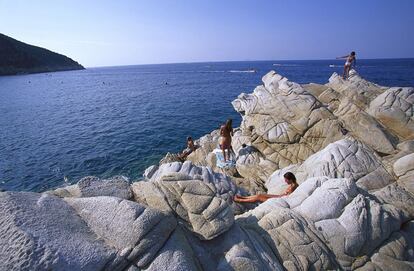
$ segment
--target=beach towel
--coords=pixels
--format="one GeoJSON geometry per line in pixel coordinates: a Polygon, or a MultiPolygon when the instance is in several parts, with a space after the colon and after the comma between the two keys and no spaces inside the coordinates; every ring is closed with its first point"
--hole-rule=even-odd
{"type": "MultiPolygon", "coordinates": [[[[230,156],[230,160],[226,160],[228,161],[224,162],[223,150],[217,148],[213,152],[216,156],[216,165],[218,168],[225,169],[234,168],[236,164],[233,153],[230,156]]],[[[228,150],[225,151],[228,152],[228,150]]]]}

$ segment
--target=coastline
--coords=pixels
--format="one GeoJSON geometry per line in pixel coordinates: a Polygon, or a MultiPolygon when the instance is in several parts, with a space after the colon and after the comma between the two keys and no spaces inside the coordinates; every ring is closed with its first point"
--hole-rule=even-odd
{"type": "Polygon", "coordinates": [[[334,73],[325,85],[311,83],[300,85],[271,70],[262,78],[263,84],[258,86],[249,94],[242,93],[232,103],[234,109],[242,115],[242,122],[235,132],[232,146],[237,154],[235,171],[218,170],[214,153],[219,135],[217,129],[195,141],[200,147],[188,156],[185,163],[165,159],[161,164],[148,167],[144,174],[145,180],[129,184],[122,176],[103,180],[91,176],[81,179],[77,184],[42,193],[24,192],[0,192],[2,245],[13,238],[19,241],[11,248],[1,247],[0,269],[10,269],[28,266],[44,269],[74,269],[91,270],[103,268],[114,270],[256,270],[350,269],[400,266],[407,269],[412,261],[411,256],[399,253],[412,248],[414,232],[414,118],[412,114],[414,106],[414,87],[384,87],[365,80],[352,70],[348,81],[334,73]],[[269,200],[261,204],[240,204],[233,201],[233,196],[263,193],[281,194],[285,189],[283,176],[286,171],[294,172],[300,186],[289,196],[269,200]]]}

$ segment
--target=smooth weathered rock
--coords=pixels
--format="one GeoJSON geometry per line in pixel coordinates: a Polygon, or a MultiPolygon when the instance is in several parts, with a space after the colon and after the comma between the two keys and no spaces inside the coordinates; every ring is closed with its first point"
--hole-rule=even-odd
{"type": "Polygon", "coordinates": [[[410,87],[402,88],[394,87],[387,90],[371,102],[369,106],[368,112],[392,132],[403,140],[407,140],[414,139],[414,88],[410,87]]]}
{"type": "MultiPolygon", "coordinates": [[[[284,270],[275,253],[260,234],[253,230],[239,226],[241,225],[236,223],[225,233],[212,240],[202,241],[192,235],[188,236],[189,243],[193,250],[198,255],[202,255],[198,259],[203,270],[251,270],[284,270]]],[[[260,231],[256,226],[250,225],[254,227],[260,231]]]]}
{"type": "Polygon", "coordinates": [[[160,189],[164,194],[169,206],[171,207],[175,214],[183,220],[187,228],[203,239],[209,240],[216,237],[229,229],[233,223],[234,219],[233,210],[227,202],[227,201],[217,196],[216,188],[213,184],[204,182],[199,180],[185,180],[178,174],[171,174],[163,177],[158,183],[160,189]]]}
{"type": "Polygon", "coordinates": [[[0,194],[0,270],[102,270],[110,266],[116,256],[116,250],[98,237],[65,201],[55,196],[50,195],[25,192],[5,192],[0,194]]]}
{"type": "Polygon", "coordinates": [[[388,173],[381,163],[379,157],[375,155],[374,151],[362,143],[352,139],[345,139],[332,143],[322,150],[306,159],[302,164],[293,165],[284,169],[274,172],[266,183],[269,193],[274,194],[279,194],[283,192],[287,186],[284,181],[283,174],[288,171],[293,172],[296,176],[298,184],[310,177],[323,176],[334,178],[349,178],[358,183],[358,186],[368,190],[373,190],[381,188],[389,184],[394,181],[392,176],[388,173]]]}
{"type": "Polygon", "coordinates": [[[146,268],[143,270],[152,271],[166,270],[173,271],[202,270],[197,258],[192,249],[182,230],[177,228],[171,235],[167,242],[163,246],[161,250],[157,253],[158,255],[151,263],[148,268],[146,268]]]}
{"type": "Polygon", "coordinates": [[[344,132],[348,133],[377,151],[384,154],[390,154],[394,152],[398,140],[372,116],[366,112],[367,107],[370,101],[380,94],[384,92],[387,88],[376,85],[369,82],[360,77],[353,69],[349,80],[344,80],[337,74],[333,74],[330,79],[330,82],[326,85],[309,84],[304,86],[304,88],[315,95],[338,119],[344,127],[344,132]]]}
{"type": "Polygon", "coordinates": [[[394,151],[397,140],[378,123],[377,120],[364,111],[354,103],[355,102],[347,97],[341,97],[338,108],[333,113],[340,119],[347,131],[351,133],[356,138],[371,147],[378,152],[386,154],[390,154],[394,151]]]}
{"type": "Polygon", "coordinates": [[[174,153],[170,153],[168,152],[160,161],[159,163],[160,165],[168,163],[178,162],[182,162],[182,160],[178,154],[174,153]]]}
{"type": "Polygon", "coordinates": [[[308,83],[310,84],[306,84],[302,85],[303,88],[314,96],[319,98],[320,97],[322,93],[327,92],[325,91],[329,90],[329,87],[325,85],[323,85],[312,83],[308,83]]]}
{"type": "Polygon", "coordinates": [[[395,162],[393,166],[394,172],[397,175],[398,179],[398,183],[402,186],[403,186],[409,191],[414,194],[414,153],[411,153],[400,158],[395,162]]]}
{"type": "MultiPolygon", "coordinates": [[[[259,154],[250,158],[241,155],[238,160],[238,169],[244,171],[243,177],[257,179],[266,180],[274,170],[285,167],[293,163],[301,162],[330,143],[341,138],[341,126],[334,115],[327,109],[311,94],[299,85],[272,71],[265,75],[262,80],[265,85],[256,87],[252,94],[242,94],[232,102],[233,106],[242,116],[241,133],[235,135],[235,142],[249,142],[245,139],[239,139],[245,135],[250,135],[250,144],[259,154]],[[251,171],[243,170],[243,163],[247,163],[245,167],[254,167],[251,171]],[[257,158],[260,154],[261,159],[257,158]]],[[[234,150],[238,152],[239,148],[234,150]]]]}
{"type": "Polygon", "coordinates": [[[199,180],[205,183],[211,184],[215,186],[216,195],[225,200],[229,204],[233,207],[235,213],[239,213],[246,209],[241,205],[235,204],[232,200],[233,196],[237,194],[246,194],[245,189],[238,187],[232,182],[231,178],[221,173],[214,172],[210,167],[199,166],[195,166],[191,161],[187,161],[183,163],[178,162],[170,163],[161,165],[158,169],[152,176],[149,180],[153,182],[159,182],[162,178],[162,177],[170,175],[172,173],[179,173],[182,179],[191,180],[199,180]]]}
{"type": "Polygon", "coordinates": [[[349,76],[345,81],[339,74],[335,73],[329,78],[329,82],[327,86],[333,89],[342,95],[347,97],[356,105],[360,108],[364,110],[367,108],[371,101],[388,89],[388,87],[381,86],[372,82],[370,82],[361,77],[356,71],[352,69],[349,74],[349,76]]]}
{"type": "Polygon", "coordinates": [[[131,187],[134,197],[134,201],[145,205],[155,209],[167,212],[173,211],[169,205],[165,195],[163,193],[159,188],[155,182],[143,181],[134,182],[131,187]]]}
{"type": "Polygon", "coordinates": [[[368,262],[363,262],[364,265],[357,269],[358,266],[353,265],[353,268],[360,271],[367,270],[414,270],[414,244],[412,236],[414,236],[414,221],[411,221],[405,224],[400,231],[393,233],[383,245],[378,249],[373,254],[368,262]]]}
{"type": "Polygon", "coordinates": [[[55,190],[50,191],[46,192],[60,197],[84,197],[107,196],[112,196],[121,198],[126,199],[130,199],[132,196],[132,192],[130,189],[128,179],[122,176],[115,176],[109,179],[100,179],[94,176],[88,176],[81,179],[77,184],[59,188],[55,190]]]}
{"type": "Polygon", "coordinates": [[[57,196],[62,198],[65,197],[81,197],[82,195],[78,185],[76,184],[72,185],[69,185],[59,188],[45,192],[46,193],[57,196]]]}
{"type": "Polygon", "coordinates": [[[143,174],[143,177],[147,179],[150,179],[157,170],[158,169],[158,165],[153,165],[151,166],[146,169],[145,170],[143,174]]]}
{"type": "Polygon", "coordinates": [[[381,205],[374,201],[370,200],[359,194],[351,203],[346,206],[342,214],[336,219],[323,220],[315,223],[315,225],[323,234],[342,266],[349,268],[356,257],[363,255],[367,255],[375,249],[395,231],[399,229],[403,223],[407,220],[398,209],[391,205],[381,205]]]}
{"type": "Polygon", "coordinates": [[[143,267],[149,264],[163,245],[174,230],[176,226],[176,221],[174,217],[153,209],[147,208],[137,203],[119,198],[100,196],[102,197],[79,198],[66,198],[65,200],[76,210],[79,215],[96,234],[114,247],[120,252],[119,258],[119,264],[131,262],[139,267],[143,267]]]}
{"type": "MultiPolygon", "coordinates": [[[[355,182],[349,179],[331,179],[327,177],[314,177],[303,182],[290,196],[269,200],[252,210],[238,217],[236,223],[250,224],[257,220],[262,227],[267,227],[265,232],[272,234],[275,230],[275,240],[284,237],[282,241],[274,241],[274,245],[278,246],[279,257],[283,259],[283,264],[285,268],[296,270],[312,268],[310,263],[317,264],[317,269],[328,269],[323,264],[333,265],[337,262],[343,269],[351,269],[364,265],[378,248],[387,245],[387,240],[393,240],[393,234],[414,217],[414,197],[405,190],[394,184],[385,187],[371,194],[356,187],[355,182]],[[281,226],[286,219],[292,222],[286,228],[287,232],[283,233],[281,226]],[[303,258],[297,257],[290,260],[290,255],[303,255],[303,258]],[[363,262],[355,263],[364,258],[363,262]],[[312,255],[319,255],[316,257],[312,259],[312,255]],[[294,250],[297,245],[299,250],[294,250]],[[318,257],[322,252],[323,257],[318,257]],[[282,218],[286,216],[290,219],[282,218]]],[[[407,245],[397,244],[401,247],[411,248],[407,245]]]]}

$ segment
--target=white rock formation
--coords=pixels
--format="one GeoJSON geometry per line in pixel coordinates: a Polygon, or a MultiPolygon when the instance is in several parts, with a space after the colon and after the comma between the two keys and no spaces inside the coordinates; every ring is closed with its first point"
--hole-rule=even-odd
{"type": "Polygon", "coordinates": [[[370,103],[368,112],[393,133],[403,140],[414,139],[414,114],[413,110],[414,100],[414,88],[395,88],[390,88],[380,95],[378,96],[370,103]]]}
{"type": "Polygon", "coordinates": [[[389,174],[381,163],[380,159],[373,150],[360,142],[352,139],[343,139],[330,144],[326,148],[311,156],[307,160],[301,164],[292,165],[284,169],[275,171],[270,177],[266,183],[269,193],[275,194],[279,194],[287,188],[282,175],[288,171],[290,171],[294,173],[300,183],[310,177],[325,176],[333,178],[349,178],[356,182],[362,188],[366,190],[373,190],[381,188],[389,184],[394,181],[393,177],[389,174]]]}
{"type": "Polygon", "coordinates": [[[242,94],[232,103],[235,109],[243,115],[240,133],[235,135],[235,151],[239,152],[241,142],[253,147],[252,151],[240,156],[237,162],[237,167],[245,178],[266,180],[273,171],[304,160],[330,143],[342,138],[341,126],[336,117],[313,96],[298,84],[288,81],[288,79],[270,71],[263,79],[264,86],[257,86],[252,94],[242,94]]]}
{"type": "Polygon", "coordinates": [[[95,177],[86,177],[77,184],[41,194],[25,192],[0,192],[0,270],[273,270],[414,270],[414,167],[413,88],[387,88],[364,80],[352,70],[350,80],[343,80],[338,74],[333,74],[326,85],[310,84],[300,86],[273,72],[263,77],[263,85],[256,88],[252,94],[241,94],[232,104],[243,117],[241,127],[234,132],[233,147],[237,154],[238,178],[215,172],[215,157],[211,153],[218,141],[218,132],[214,131],[195,142],[201,147],[189,156],[185,163],[166,160],[159,164],[148,168],[144,174],[145,180],[132,183],[122,177],[100,180],[95,177]],[[289,171],[295,174],[300,185],[291,195],[270,199],[259,205],[233,203],[233,195],[238,194],[258,193],[263,185],[271,193],[281,193],[286,189],[282,174],[289,171]]]}

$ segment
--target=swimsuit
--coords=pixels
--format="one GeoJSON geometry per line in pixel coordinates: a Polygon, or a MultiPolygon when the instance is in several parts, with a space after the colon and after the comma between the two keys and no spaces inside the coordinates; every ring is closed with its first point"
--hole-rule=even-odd
{"type": "Polygon", "coordinates": [[[347,61],[346,60],[345,66],[350,66],[351,64],[351,62],[347,61]]]}
{"type": "MultiPolygon", "coordinates": [[[[227,149],[231,147],[231,146],[232,145],[227,142],[223,143],[219,143],[219,147],[222,148],[227,149]]],[[[226,139],[225,137],[221,136],[219,142],[227,141],[224,139],[226,139]]]]}

